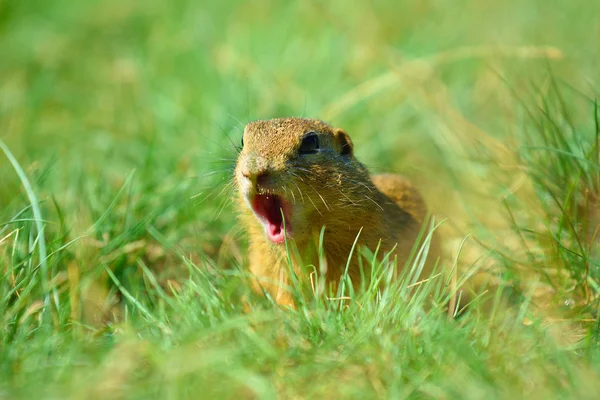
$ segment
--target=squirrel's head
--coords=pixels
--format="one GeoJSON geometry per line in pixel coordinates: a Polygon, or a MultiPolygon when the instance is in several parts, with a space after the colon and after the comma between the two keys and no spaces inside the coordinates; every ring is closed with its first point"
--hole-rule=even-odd
{"type": "Polygon", "coordinates": [[[367,171],[354,159],[352,142],[344,130],[333,128],[322,121],[291,117],[253,122],[247,125],[244,131],[242,142],[242,149],[238,157],[235,173],[235,181],[240,194],[251,211],[264,228],[267,238],[274,243],[283,243],[286,235],[300,241],[309,233],[316,220],[324,221],[318,228],[326,223],[326,215],[335,207],[339,207],[351,193],[346,193],[342,190],[343,180],[361,180],[359,175],[367,171]]]}

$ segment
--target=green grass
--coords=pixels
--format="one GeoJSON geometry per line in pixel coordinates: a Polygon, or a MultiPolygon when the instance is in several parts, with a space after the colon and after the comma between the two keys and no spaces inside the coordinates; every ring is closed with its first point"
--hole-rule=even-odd
{"type": "MultiPolygon", "coordinates": [[[[598,75],[599,4],[591,0],[551,4],[541,1],[326,2],[173,2],[0,0],[0,311],[0,398],[371,398],[596,398],[600,388],[599,313],[600,281],[598,239],[600,189],[598,75]],[[359,157],[373,171],[398,171],[414,179],[438,217],[448,256],[442,266],[473,276],[473,289],[481,294],[467,313],[450,322],[440,304],[451,295],[440,278],[412,287],[410,276],[386,285],[384,290],[345,283],[337,301],[315,296],[311,287],[293,286],[298,310],[282,310],[248,290],[245,268],[246,238],[236,223],[230,180],[243,125],[250,120],[290,115],[323,118],[351,133],[359,157]],[[244,312],[244,298],[253,311],[244,312]]],[[[372,262],[375,279],[387,279],[393,264],[372,262]]]]}

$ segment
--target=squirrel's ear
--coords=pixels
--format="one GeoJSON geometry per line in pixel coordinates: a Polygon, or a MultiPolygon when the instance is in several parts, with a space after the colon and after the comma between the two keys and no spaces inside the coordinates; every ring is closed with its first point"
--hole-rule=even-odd
{"type": "Polygon", "coordinates": [[[353,145],[351,140],[348,134],[342,129],[336,128],[334,131],[334,136],[336,140],[340,146],[340,155],[353,156],[353,145]]]}

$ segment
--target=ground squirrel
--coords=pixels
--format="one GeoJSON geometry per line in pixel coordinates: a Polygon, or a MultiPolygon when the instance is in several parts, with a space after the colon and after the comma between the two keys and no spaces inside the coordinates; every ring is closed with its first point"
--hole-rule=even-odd
{"type": "MultiPolygon", "coordinates": [[[[353,244],[359,233],[358,243],[374,250],[381,241],[380,254],[391,250],[397,245],[395,253],[398,257],[398,265],[402,266],[413,247],[427,212],[421,196],[407,179],[394,174],[369,175],[368,170],[354,156],[353,145],[347,133],[318,120],[289,117],[252,122],[247,125],[243,133],[242,148],[237,160],[234,179],[238,190],[242,221],[249,233],[249,255],[250,271],[256,277],[255,288],[267,291],[280,305],[293,305],[293,300],[285,288],[289,283],[289,266],[284,239],[296,246],[304,264],[319,265],[318,244],[321,231],[324,226],[323,244],[327,269],[325,275],[328,282],[337,282],[345,269],[353,244]]],[[[349,273],[353,282],[361,277],[356,252],[349,266],[349,273]]],[[[294,259],[293,268],[300,277],[307,278],[300,268],[299,261],[294,259]]],[[[430,258],[437,257],[437,238],[431,245],[430,258]]]]}

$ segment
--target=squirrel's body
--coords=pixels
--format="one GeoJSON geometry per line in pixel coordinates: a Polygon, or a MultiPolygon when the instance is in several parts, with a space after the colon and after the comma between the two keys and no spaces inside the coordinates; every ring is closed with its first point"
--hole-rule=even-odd
{"type": "MultiPolygon", "coordinates": [[[[355,159],[352,144],[347,134],[320,121],[297,118],[282,118],[250,123],[245,130],[243,140],[244,144],[237,163],[235,177],[242,211],[241,218],[249,233],[249,256],[250,270],[256,277],[256,286],[266,291],[280,304],[294,304],[286,287],[290,284],[288,252],[284,242],[285,237],[298,250],[301,260],[292,257],[293,268],[300,279],[309,279],[299,264],[326,265],[325,278],[330,282],[337,282],[344,271],[354,243],[374,250],[378,248],[381,256],[393,249],[401,268],[412,250],[426,216],[426,207],[419,193],[405,178],[390,174],[369,176],[367,169],[355,159]],[[319,260],[319,241],[322,228],[325,260],[319,260]]],[[[348,270],[353,282],[360,280],[359,260],[355,250],[350,262],[348,270]]],[[[438,246],[435,238],[430,245],[430,260],[438,256],[438,246]]]]}

